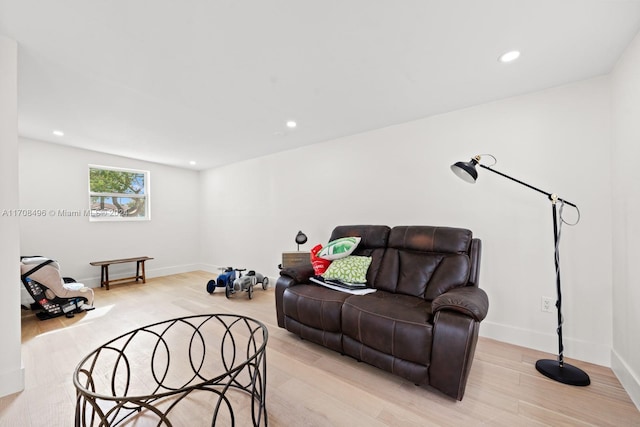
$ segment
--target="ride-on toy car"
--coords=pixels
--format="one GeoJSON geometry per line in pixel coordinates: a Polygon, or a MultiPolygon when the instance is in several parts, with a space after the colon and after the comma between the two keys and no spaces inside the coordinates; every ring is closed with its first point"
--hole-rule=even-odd
{"type": "Polygon", "coordinates": [[[242,274],[241,272],[247,269],[236,269],[232,267],[223,267],[219,269],[223,272],[221,272],[216,279],[209,280],[206,285],[206,289],[208,293],[213,293],[217,287],[222,287],[226,288],[233,285],[234,280],[236,280],[236,277],[240,277],[242,274]]]}
{"type": "Polygon", "coordinates": [[[249,299],[251,299],[253,294],[253,287],[258,283],[260,283],[265,291],[268,287],[269,279],[261,274],[251,270],[244,277],[241,273],[247,269],[235,269],[232,267],[221,268],[223,271],[216,280],[210,280],[207,284],[207,293],[213,293],[216,287],[225,287],[225,296],[229,299],[235,292],[247,291],[249,299]]]}
{"type": "Polygon", "coordinates": [[[232,286],[228,286],[225,290],[225,294],[228,299],[231,295],[237,292],[246,291],[248,294],[249,299],[252,299],[254,286],[258,283],[261,283],[264,290],[268,288],[269,279],[261,274],[251,270],[244,276],[240,275],[239,277],[234,280],[232,286]]]}
{"type": "Polygon", "coordinates": [[[247,276],[254,276],[256,279],[254,285],[258,283],[262,285],[263,290],[266,290],[269,284],[269,278],[261,274],[254,271],[255,270],[250,270],[247,274],[247,276]]]}

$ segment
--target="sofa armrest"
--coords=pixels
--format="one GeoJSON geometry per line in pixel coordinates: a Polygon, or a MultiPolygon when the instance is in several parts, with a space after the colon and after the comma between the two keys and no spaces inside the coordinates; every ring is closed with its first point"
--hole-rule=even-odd
{"type": "Polygon", "coordinates": [[[304,283],[308,283],[310,277],[314,276],[314,271],[313,267],[310,262],[309,264],[304,264],[293,267],[283,268],[280,272],[280,276],[284,277],[288,277],[295,280],[296,284],[304,283]]]}
{"type": "Polygon", "coordinates": [[[284,328],[283,296],[286,289],[290,287],[305,283],[308,283],[310,277],[313,276],[314,272],[312,265],[310,263],[304,265],[282,269],[280,272],[280,276],[276,282],[275,291],[275,297],[277,321],[279,327],[284,328]]]}
{"type": "Polygon", "coordinates": [[[480,323],[470,316],[453,310],[442,309],[435,314],[431,358],[429,370],[429,384],[433,387],[458,400],[462,400],[475,351],[479,330],[480,323]]]}
{"type": "Polygon", "coordinates": [[[486,294],[482,289],[472,286],[453,289],[435,298],[432,302],[432,308],[434,315],[434,323],[430,371],[430,385],[459,400],[463,397],[478,337],[480,322],[485,318],[488,311],[488,299],[486,294]]]}
{"type": "Polygon", "coordinates": [[[478,322],[482,321],[486,317],[488,310],[488,298],[485,292],[479,288],[471,286],[456,288],[438,296],[432,302],[432,309],[434,314],[442,310],[452,310],[466,315],[471,317],[478,322]]]}

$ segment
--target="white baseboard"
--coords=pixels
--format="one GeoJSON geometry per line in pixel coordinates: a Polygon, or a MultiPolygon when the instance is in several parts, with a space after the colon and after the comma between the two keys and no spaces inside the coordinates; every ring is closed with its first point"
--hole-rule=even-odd
{"type": "MultiPolygon", "coordinates": [[[[201,264],[185,264],[187,265],[171,266],[172,267],[155,268],[149,269],[147,265],[145,273],[147,279],[189,272],[203,269],[201,264]]],[[[100,276],[95,276],[93,277],[79,279],[78,282],[83,283],[86,287],[96,288],[100,287],[100,276]]],[[[113,274],[109,273],[110,280],[115,280],[126,277],[132,277],[132,272],[126,273],[113,274]]],[[[215,271],[218,272],[217,268],[215,271]]]]}
{"type": "MultiPolygon", "coordinates": [[[[480,326],[480,335],[488,338],[549,353],[556,355],[558,354],[558,338],[554,330],[547,334],[487,321],[483,321],[480,326]]],[[[608,367],[611,367],[611,350],[610,346],[597,343],[576,340],[569,337],[563,336],[564,357],[596,364],[608,367]]]]}
{"type": "Polygon", "coordinates": [[[184,273],[194,271],[199,269],[197,264],[189,264],[185,265],[177,266],[146,270],[146,274],[147,278],[161,277],[170,275],[184,273]]]}
{"type": "Polygon", "coordinates": [[[221,266],[209,264],[196,264],[194,270],[200,270],[209,272],[215,274],[219,274],[221,270],[220,271],[221,266]]]}
{"type": "MultiPolygon", "coordinates": [[[[149,278],[159,277],[195,271],[205,271],[217,276],[221,271],[221,266],[209,264],[202,264],[191,264],[161,268],[151,269],[146,268],[146,277],[149,278]]],[[[78,282],[83,284],[88,287],[95,288],[100,288],[100,276],[95,276],[93,277],[79,279],[78,282]]],[[[110,279],[114,280],[126,277],[130,277],[132,273],[122,273],[120,274],[110,274],[110,279]]],[[[271,287],[275,286],[276,277],[269,277],[269,286],[271,287]]]]}
{"type": "Polygon", "coordinates": [[[640,410],[640,379],[614,350],[611,350],[611,361],[612,359],[611,367],[613,371],[637,408],[640,410]]]}
{"type": "Polygon", "coordinates": [[[24,390],[24,369],[22,366],[21,368],[13,371],[1,373],[0,376],[0,397],[6,396],[24,390]]]}

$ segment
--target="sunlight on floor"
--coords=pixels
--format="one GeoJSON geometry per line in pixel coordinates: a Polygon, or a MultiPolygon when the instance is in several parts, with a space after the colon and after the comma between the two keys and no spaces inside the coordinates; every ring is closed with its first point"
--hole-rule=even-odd
{"type": "Polygon", "coordinates": [[[92,321],[107,314],[116,305],[112,304],[104,307],[96,308],[90,311],[86,311],[82,319],[80,319],[77,323],[63,327],[62,328],[49,331],[38,334],[35,338],[39,338],[51,335],[55,333],[86,325],[87,323],[92,321]]]}
{"type": "Polygon", "coordinates": [[[81,319],[79,323],[87,322],[103,316],[109,312],[109,311],[116,305],[112,304],[104,307],[96,308],[94,310],[88,311],[86,313],[82,320],[81,319]]]}

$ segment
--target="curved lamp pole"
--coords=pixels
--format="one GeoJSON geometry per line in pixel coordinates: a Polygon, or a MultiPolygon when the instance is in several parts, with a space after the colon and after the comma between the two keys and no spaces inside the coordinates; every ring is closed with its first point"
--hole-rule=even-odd
{"type": "Polygon", "coordinates": [[[470,162],[457,162],[451,166],[451,170],[459,177],[465,181],[474,184],[478,177],[476,166],[480,167],[543,194],[551,201],[554,235],[554,244],[557,300],[556,302],[558,327],[557,328],[559,350],[557,360],[543,359],[537,361],[535,366],[538,371],[549,378],[562,383],[578,386],[586,386],[590,384],[590,380],[588,374],[580,369],[564,362],[563,355],[562,324],[563,321],[561,311],[562,303],[560,270],[558,249],[559,239],[557,215],[557,202],[559,201],[576,208],[576,205],[566,200],[560,198],[556,195],[542,190],[498,171],[480,163],[480,155],[473,157],[470,162]]]}

